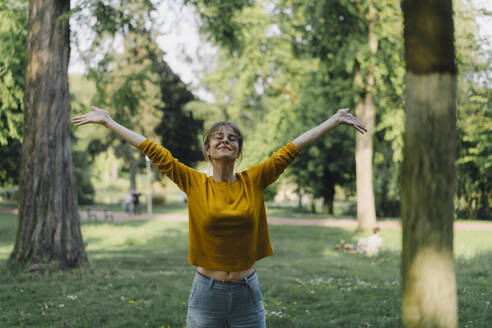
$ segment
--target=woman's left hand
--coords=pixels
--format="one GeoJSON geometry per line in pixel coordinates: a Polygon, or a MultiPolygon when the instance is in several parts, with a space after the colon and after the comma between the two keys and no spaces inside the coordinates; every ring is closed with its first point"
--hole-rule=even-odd
{"type": "Polygon", "coordinates": [[[348,112],[350,108],[345,108],[343,109],[339,109],[335,115],[338,116],[338,121],[337,119],[338,124],[343,124],[351,126],[358,131],[358,132],[363,133],[367,132],[367,129],[363,123],[358,119],[354,116],[348,112]]]}

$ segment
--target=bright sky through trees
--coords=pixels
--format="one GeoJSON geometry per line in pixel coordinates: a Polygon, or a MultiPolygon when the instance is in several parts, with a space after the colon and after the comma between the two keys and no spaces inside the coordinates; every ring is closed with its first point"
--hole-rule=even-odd
{"type": "MultiPolygon", "coordinates": [[[[200,39],[198,22],[198,18],[192,6],[185,6],[177,1],[173,2],[163,1],[158,8],[158,12],[155,16],[157,24],[160,28],[161,35],[157,39],[159,46],[166,52],[165,59],[170,66],[180,77],[185,83],[190,84],[194,90],[195,94],[205,101],[212,101],[211,96],[203,90],[199,89],[200,78],[204,71],[205,67],[210,67],[216,52],[216,47],[205,41],[200,39]]],[[[85,66],[80,54],[80,50],[84,51],[89,47],[92,39],[91,35],[81,34],[76,42],[79,42],[78,47],[73,44],[71,55],[69,70],[69,74],[85,74],[85,66]]],[[[79,27],[75,21],[71,19],[71,29],[76,31],[79,27]]],[[[122,40],[117,40],[117,42],[122,42],[122,40]]]]}
{"type": "MultiPolygon", "coordinates": [[[[159,45],[166,52],[165,59],[170,66],[181,78],[184,82],[192,85],[196,91],[199,87],[200,77],[204,68],[211,62],[216,51],[215,47],[201,40],[199,34],[198,18],[193,8],[176,2],[164,1],[158,8],[159,15],[158,20],[160,24],[162,36],[157,39],[159,45]]],[[[488,48],[492,50],[492,17],[488,16],[482,16],[477,19],[480,29],[480,36],[488,41],[484,44],[488,48]]],[[[80,57],[76,47],[72,47],[69,71],[71,74],[76,73],[83,74],[85,69],[84,64],[80,57]]],[[[477,8],[482,8],[492,11],[492,1],[488,0],[475,0],[474,3],[477,8]]],[[[203,99],[209,101],[211,96],[204,91],[198,90],[198,96],[203,99]]],[[[90,45],[82,40],[81,48],[85,49],[90,45]]],[[[72,29],[76,29],[78,27],[71,21],[72,29]]]]}

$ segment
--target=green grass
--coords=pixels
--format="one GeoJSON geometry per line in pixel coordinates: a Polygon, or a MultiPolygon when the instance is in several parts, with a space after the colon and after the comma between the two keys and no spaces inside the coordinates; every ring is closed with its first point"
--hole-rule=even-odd
{"type": "MultiPolygon", "coordinates": [[[[21,272],[13,268],[7,269],[5,263],[11,251],[15,236],[16,215],[0,214],[0,327],[184,327],[187,300],[195,268],[187,264],[187,224],[179,222],[151,221],[144,220],[116,223],[87,222],[81,226],[91,267],[64,272],[51,272],[44,278],[21,272]]],[[[255,266],[259,274],[266,310],[268,327],[401,327],[401,283],[400,272],[401,230],[387,228],[382,231],[384,250],[380,255],[370,258],[335,251],[334,246],[341,238],[354,241],[359,237],[349,229],[271,225],[270,230],[275,255],[259,261],[255,266]]],[[[460,327],[489,327],[492,320],[491,288],[492,244],[491,231],[458,231],[455,238],[460,327]]]]}

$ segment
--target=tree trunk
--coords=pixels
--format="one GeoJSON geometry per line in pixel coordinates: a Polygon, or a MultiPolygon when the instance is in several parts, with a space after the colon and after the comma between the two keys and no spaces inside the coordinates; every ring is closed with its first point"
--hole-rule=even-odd
{"type": "Polygon", "coordinates": [[[403,243],[402,260],[403,288],[403,323],[406,328],[421,328],[434,327],[453,328],[457,327],[457,302],[453,255],[453,198],[455,190],[456,116],[456,68],[454,54],[452,0],[427,1],[423,0],[403,0],[404,22],[405,56],[407,68],[406,85],[407,99],[405,104],[406,118],[406,125],[403,168],[402,175],[402,196],[403,243]]]}
{"type": "Polygon", "coordinates": [[[333,215],[334,211],[334,205],[333,207],[334,202],[335,190],[335,186],[333,185],[329,185],[331,186],[328,186],[326,191],[327,191],[323,196],[323,210],[324,214],[326,214],[333,215]]]}
{"type": "Polygon", "coordinates": [[[130,190],[132,190],[136,191],[136,178],[137,166],[136,159],[135,159],[133,146],[132,146],[128,143],[126,143],[125,147],[127,147],[127,159],[129,164],[130,178],[130,190]]]}
{"type": "Polygon", "coordinates": [[[70,4],[68,0],[31,0],[30,4],[28,33],[26,86],[24,104],[24,129],[21,168],[18,225],[15,247],[10,257],[13,261],[37,263],[56,261],[61,268],[77,267],[88,262],[81,234],[71,153],[69,92],[68,88],[69,34],[69,20],[57,18],[69,10],[70,4]]]}
{"type": "Polygon", "coordinates": [[[333,215],[333,201],[332,199],[328,199],[324,198],[323,201],[323,210],[324,214],[333,215]]]}
{"type": "Polygon", "coordinates": [[[296,193],[298,197],[298,203],[297,207],[300,209],[302,209],[303,206],[302,201],[302,193],[301,188],[298,187],[296,191],[296,193]]]}
{"type": "Polygon", "coordinates": [[[311,202],[311,213],[316,213],[316,206],[314,196],[311,202]]]}
{"type": "Polygon", "coordinates": [[[360,99],[356,107],[356,116],[366,125],[368,132],[364,134],[357,133],[356,138],[356,177],[357,199],[357,210],[358,230],[366,232],[372,231],[376,223],[375,202],[373,186],[373,166],[372,162],[373,154],[373,133],[375,122],[375,110],[372,98],[372,94],[366,93],[364,97],[360,99]]]}
{"type": "MultiPolygon", "coordinates": [[[[356,133],[356,177],[357,199],[357,208],[358,230],[366,232],[372,231],[376,223],[376,219],[375,202],[373,184],[373,134],[375,123],[375,109],[372,92],[374,81],[373,66],[371,65],[368,70],[364,91],[361,95],[359,101],[356,106],[356,116],[366,125],[368,132],[364,134],[356,133]]],[[[374,27],[377,16],[374,6],[370,2],[368,18],[370,23],[369,26],[368,43],[372,54],[375,55],[377,50],[377,40],[374,27]]],[[[360,70],[356,70],[355,75],[355,80],[358,81],[362,80],[360,70]]]]}

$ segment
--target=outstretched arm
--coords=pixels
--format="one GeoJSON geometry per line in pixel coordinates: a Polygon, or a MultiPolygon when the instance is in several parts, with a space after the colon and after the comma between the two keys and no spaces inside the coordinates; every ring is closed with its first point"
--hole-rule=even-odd
{"type": "Polygon", "coordinates": [[[309,130],[305,132],[291,142],[300,150],[305,148],[310,145],[323,136],[329,131],[339,125],[343,124],[351,126],[359,132],[364,134],[367,130],[363,123],[354,116],[348,112],[350,109],[346,108],[338,110],[336,114],[335,114],[327,120],[316,127],[309,130]]]}
{"type": "Polygon", "coordinates": [[[72,118],[72,123],[76,126],[80,126],[85,124],[92,123],[101,124],[120,137],[134,146],[137,147],[144,142],[146,138],[135,132],[130,130],[116,122],[110,116],[108,111],[92,106],[92,110],[85,114],[76,116],[72,118]]]}

